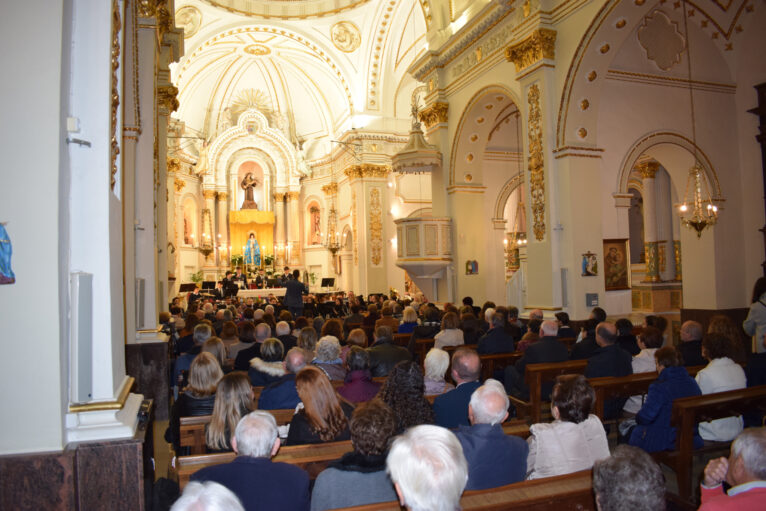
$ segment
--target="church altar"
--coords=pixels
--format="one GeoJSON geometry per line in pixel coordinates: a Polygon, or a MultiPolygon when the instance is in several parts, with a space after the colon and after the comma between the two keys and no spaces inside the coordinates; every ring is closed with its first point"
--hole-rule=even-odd
{"type": "Polygon", "coordinates": [[[287,288],[267,288],[265,289],[243,289],[238,291],[237,297],[242,298],[263,298],[269,295],[273,295],[277,297],[284,297],[287,288]]]}
{"type": "Polygon", "coordinates": [[[250,209],[235,211],[229,211],[229,226],[231,238],[231,255],[244,255],[245,248],[248,239],[251,233],[255,234],[256,241],[260,247],[260,252],[261,262],[263,262],[263,257],[274,254],[274,230],[275,216],[273,211],[262,211],[250,209]]]}

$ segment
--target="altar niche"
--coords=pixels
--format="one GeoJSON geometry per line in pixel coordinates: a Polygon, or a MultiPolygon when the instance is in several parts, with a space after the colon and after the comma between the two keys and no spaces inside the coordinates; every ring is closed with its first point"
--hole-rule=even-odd
{"type": "Polygon", "coordinates": [[[245,161],[238,167],[237,176],[236,203],[240,210],[266,210],[264,199],[264,172],[262,167],[257,162],[251,161],[245,161]]]}

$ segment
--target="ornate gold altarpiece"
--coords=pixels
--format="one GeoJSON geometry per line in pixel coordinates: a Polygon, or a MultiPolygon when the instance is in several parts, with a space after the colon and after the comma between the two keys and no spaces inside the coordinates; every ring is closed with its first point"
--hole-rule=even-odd
{"type": "Polygon", "coordinates": [[[232,255],[244,255],[243,248],[251,232],[255,233],[256,238],[260,246],[261,257],[274,254],[274,231],[275,217],[274,212],[270,211],[249,210],[229,211],[229,230],[231,238],[231,251],[232,255]]]}

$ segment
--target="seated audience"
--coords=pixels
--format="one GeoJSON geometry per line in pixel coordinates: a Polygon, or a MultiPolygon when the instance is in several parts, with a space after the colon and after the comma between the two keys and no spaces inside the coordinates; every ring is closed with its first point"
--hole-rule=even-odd
{"type": "Polygon", "coordinates": [[[439,310],[432,306],[425,307],[425,306],[420,309],[427,309],[424,315],[424,319],[421,325],[416,326],[413,330],[408,347],[410,353],[415,354],[416,343],[418,339],[433,339],[441,331],[440,315],[439,310]]]}
{"type": "Polygon", "coordinates": [[[422,424],[432,424],[434,420],[433,410],[424,396],[424,386],[423,375],[419,367],[413,361],[404,361],[397,364],[391,371],[377,396],[393,410],[397,423],[396,433],[399,434],[411,427],[422,424]]]}
{"type": "Polygon", "coordinates": [[[398,330],[399,324],[399,320],[393,317],[393,307],[389,305],[383,307],[381,311],[382,317],[375,322],[375,327],[384,326],[388,326],[394,331],[398,330]]]}
{"type": "Polygon", "coordinates": [[[570,356],[570,360],[580,360],[589,358],[599,347],[596,341],[596,337],[595,332],[596,328],[599,323],[595,318],[589,318],[586,322],[581,333],[582,339],[575,343],[572,349],[570,356]]]}
{"type": "Polygon", "coordinates": [[[199,416],[210,415],[213,411],[217,386],[223,375],[221,368],[214,356],[209,353],[201,353],[192,361],[189,373],[188,384],[181,392],[171,408],[169,426],[165,434],[165,440],[173,445],[176,454],[181,455],[180,436],[180,418],[188,416],[199,416]]]}
{"type": "Polygon", "coordinates": [[[353,346],[359,347],[363,349],[367,348],[368,344],[367,336],[363,329],[357,328],[350,331],[346,339],[346,345],[341,348],[341,358],[345,363],[347,359],[347,356],[353,346]]]}
{"type": "Polygon", "coordinates": [[[711,460],[706,466],[701,486],[701,504],[700,511],[754,511],[763,509],[766,498],[766,428],[761,427],[743,430],[732,443],[729,458],[719,458],[711,460]],[[723,486],[724,480],[730,487],[727,492],[723,486]]]}
{"type": "Polygon", "coordinates": [[[297,374],[296,381],[297,391],[303,406],[292,418],[286,442],[287,445],[309,444],[345,440],[350,438],[348,426],[348,420],[353,410],[352,406],[338,399],[334,389],[326,375],[318,368],[311,366],[306,366],[297,374]]]}
{"type": "Polygon", "coordinates": [[[355,303],[351,306],[351,314],[344,319],[343,323],[344,331],[348,333],[352,330],[352,326],[360,326],[363,322],[364,316],[361,314],[362,308],[359,304],[355,303]]]}
{"type": "Polygon", "coordinates": [[[318,339],[317,331],[312,326],[308,326],[301,329],[297,338],[297,346],[305,352],[307,361],[310,361],[314,359],[315,355],[316,346],[318,339]]]}
{"type": "Polygon", "coordinates": [[[403,317],[401,322],[398,326],[397,333],[412,333],[415,328],[418,324],[417,314],[414,308],[408,306],[404,309],[403,313],[403,317]]]}
{"type": "Polygon", "coordinates": [[[173,505],[169,511],[245,511],[238,497],[230,490],[224,486],[215,482],[209,481],[204,483],[195,482],[191,482],[186,485],[181,496],[173,505]]]}
{"type": "Polygon", "coordinates": [[[250,361],[254,358],[260,356],[260,349],[263,342],[268,338],[272,337],[272,333],[275,329],[265,323],[258,323],[255,327],[255,341],[250,347],[240,350],[235,359],[234,369],[238,370],[247,371],[250,365],[250,361]]]}
{"type": "Polygon", "coordinates": [[[684,365],[687,367],[705,365],[706,362],[702,356],[702,346],[703,328],[701,324],[695,321],[690,320],[683,323],[680,330],[680,343],[678,347],[682,357],[684,365]]]}
{"type": "Polygon", "coordinates": [[[667,319],[665,317],[656,315],[647,315],[644,319],[644,327],[650,326],[658,329],[662,333],[663,337],[663,346],[667,345],[667,340],[668,342],[666,331],[668,323],[667,319]]]}
{"type": "Polygon", "coordinates": [[[517,351],[523,352],[527,350],[528,347],[539,341],[540,336],[539,336],[542,320],[538,319],[530,319],[527,324],[527,331],[521,338],[516,347],[517,351]]]}
{"type": "Polygon", "coordinates": [[[459,426],[456,435],[462,446],[464,455],[467,461],[469,474],[466,490],[478,490],[497,487],[523,481],[526,475],[526,460],[528,453],[528,444],[522,439],[512,435],[506,435],[502,428],[502,423],[508,416],[509,400],[501,383],[493,379],[489,379],[473,393],[468,406],[468,415],[471,426],[459,426]]]}
{"type": "Polygon", "coordinates": [[[345,378],[345,382],[343,386],[339,387],[337,391],[340,396],[352,403],[366,402],[375,397],[381,387],[380,383],[371,381],[371,374],[369,368],[369,355],[367,351],[361,347],[357,346],[352,346],[346,360],[346,364],[348,371],[345,378]]]}
{"type": "Polygon", "coordinates": [[[519,312],[518,308],[514,306],[510,306],[506,307],[502,306],[495,307],[495,312],[502,314],[505,320],[505,324],[504,328],[509,335],[516,341],[521,339],[526,331],[526,326],[518,319],[519,312]]]}
{"type": "Polygon", "coordinates": [[[396,430],[396,422],[392,410],[378,398],[360,405],[354,410],[350,423],[350,436],[354,450],[331,464],[317,476],[312,492],[311,509],[318,511],[396,500],[397,496],[392,483],[386,471],[386,460],[389,442],[396,430]]]}
{"type": "Polygon", "coordinates": [[[311,363],[323,371],[331,381],[343,381],[347,373],[340,355],[341,348],[338,339],[331,335],[326,335],[319,340],[316,347],[316,357],[311,363]]]}
{"type": "Polygon", "coordinates": [[[276,381],[264,388],[259,397],[258,408],[263,410],[295,408],[300,401],[296,387],[296,374],[305,367],[307,362],[305,352],[299,348],[292,348],[287,354],[284,361],[286,373],[276,381]]]}
{"type": "Polygon", "coordinates": [[[454,389],[454,385],[445,380],[445,375],[450,363],[449,355],[446,351],[436,348],[431,348],[427,354],[424,362],[425,376],[424,380],[425,386],[425,395],[428,396],[442,394],[450,390],[454,389]]]}
{"type": "Polygon", "coordinates": [[[481,362],[476,351],[466,348],[459,348],[453,353],[451,374],[453,381],[457,384],[456,388],[435,398],[433,404],[433,409],[437,424],[446,428],[455,428],[461,425],[469,425],[468,414],[468,405],[472,394],[480,385],[479,379],[481,372],[481,362]]]}
{"type": "Polygon", "coordinates": [[[230,439],[240,419],[255,409],[253,400],[254,396],[249,379],[245,373],[236,371],[225,375],[218,384],[211,419],[206,429],[206,443],[209,452],[220,452],[231,451],[230,439]]]}
{"type": "Polygon", "coordinates": [[[331,336],[335,337],[339,341],[344,340],[344,335],[343,324],[340,319],[336,318],[330,318],[322,325],[321,336],[319,337],[331,336]]]}
{"type": "Polygon", "coordinates": [[[633,324],[628,318],[620,318],[615,322],[615,326],[617,329],[617,345],[632,356],[637,356],[641,349],[638,346],[636,336],[632,334],[633,324]]]}
{"type": "Polygon", "coordinates": [[[388,472],[396,490],[401,505],[412,511],[451,511],[460,509],[460,499],[468,479],[468,466],[460,444],[453,432],[437,426],[421,425],[410,429],[405,433],[394,440],[386,462],[388,472]]]}
{"type": "Polygon", "coordinates": [[[743,331],[729,316],[718,314],[711,317],[707,329],[707,334],[720,334],[729,339],[731,344],[729,357],[735,362],[739,364],[744,364],[747,360],[747,353],[751,353],[751,339],[743,337],[743,331]]]}
{"type": "MultiPolygon", "coordinates": [[[[285,353],[297,345],[297,338],[292,335],[292,330],[288,321],[281,321],[276,324],[275,332],[276,338],[280,340],[283,346],[283,352],[285,353]]],[[[290,314],[289,311],[282,311],[282,313],[290,314]]]]}
{"type": "MultiPolygon", "coordinates": [[[[493,304],[492,306],[489,306],[484,309],[481,314],[481,326],[482,332],[486,333],[490,330],[492,321],[491,319],[493,314],[495,314],[496,311],[493,302],[488,302],[484,305],[493,304]]],[[[501,314],[502,319],[503,317],[503,322],[505,322],[505,317],[501,314]]]]}
{"type": "Polygon", "coordinates": [[[362,324],[364,326],[370,327],[374,327],[376,322],[380,317],[378,313],[378,307],[374,303],[370,303],[367,307],[367,314],[363,317],[362,324]]]}
{"type": "Polygon", "coordinates": [[[411,360],[412,356],[407,349],[396,345],[393,341],[392,329],[386,326],[381,326],[376,329],[374,333],[374,343],[367,350],[370,356],[370,369],[373,377],[378,377],[387,376],[393,367],[401,361],[407,360],[411,360]]]}
{"type": "MultiPolygon", "coordinates": [[[[596,329],[596,341],[599,347],[588,359],[584,375],[588,378],[607,377],[620,377],[632,374],[632,358],[629,353],[625,351],[617,345],[617,331],[614,323],[604,322],[598,325],[596,329]]],[[[609,399],[604,406],[604,415],[606,419],[616,418],[626,402],[626,398],[609,399]]]]}
{"type": "Polygon", "coordinates": [[[227,321],[222,324],[222,327],[220,337],[227,349],[227,358],[231,359],[235,358],[237,349],[235,351],[235,356],[232,356],[232,347],[240,343],[238,329],[236,325],[233,321],[227,321]]]}
{"type": "Polygon", "coordinates": [[[227,365],[226,348],[223,342],[220,338],[214,336],[206,340],[202,347],[202,352],[210,353],[214,356],[225,373],[231,371],[231,364],[227,365]]]}
{"type": "Polygon", "coordinates": [[[229,344],[229,358],[236,360],[237,356],[240,351],[250,348],[255,344],[255,326],[250,322],[245,322],[240,325],[235,325],[238,333],[238,342],[234,344],[229,344]]]}
{"type": "Polygon", "coordinates": [[[250,362],[250,366],[248,373],[252,386],[266,386],[280,379],[286,372],[284,364],[282,361],[283,357],[284,349],[282,342],[276,338],[269,338],[264,341],[260,348],[260,357],[253,358],[250,362]]]}
{"type": "Polygon", "coordinates": [[[201,351],[203,345],[212,335],[213,331],[209,324],[205,323],[199,323],[194,327],[193,336],[193,346],[186,352],[178,357],[174,363],[173,382],[173,386],[183,387],[189,379],[186,376],[192,362],[201,351]]]}
{"type": "Polygon", "coordinates": [[[554,315],[558,324],[558,334],[557,334],[560,339],[573,339],[577,337],[577,334],[574,329],[571,328],[570,323],[570,318],[568,313],[564,312],[559,312],[554,315]]]}
{"type": "MultiPolygon", "coordinates": [[[[695,381],[681,364],[680,355],[674,347],[665,347],[657,350],[655,357],[657,368],[659,375],[656,381],[650,385],[646,400],[636,416],[637,424],[628,434],[630,445],[639,447],[649,452],[675,449],[676,429],[670,425],[673,400],[683,397],[697,396],[701,394],[699,387],[695,381]]],[[[694,447],[698,448],[702,446],[702,441],[697,432],[697,426],[695,425],[694,447]]]]}
{"type": "Polygon", "coordinates": [[[460,310],[459,323],[459,327],[463,334],[464,344],[476,345],[484,333],[481,328],[481,323],[475,315],[471,306],[465,306],[460,310]]]}
{"type": "Polygon", "coordinates": [[[659,465],[645,452],[640,449],[625,445],[619,445],[610,457],[595,462],[593,468],[593,487],[598,511],[664,511],[666,507],[665,500],[665,478],[659,465]]]}
{"type": "MultiPolygon", "coordinates": [[[[735,349],[731,340],[723,335],[716,333],[709,333],[703,338],[702,347],[702,356],[709,361],[706,367],[698,372],[695,379],[703,395],[745,388],[747,383],[744,371],[741,366],[732,360],[735,349]]],[[[733,440],[743,430],[743,420],[741,416],[735,416],[715,420],[711,422],[700,422],[698,425],[700,437],[704,440],[711,441],[727,442],[733,440]]]]}
{"type": "MultiPolygon", "coordinates": [[[[530,346],[524,353],[523,357],[517,361],[515,365],[506,367],[504,375],[504,385],[509,394],[525,399],[529,399],[529,389],[525,381],[526,366],[530,364],[563,362],[568,360],[569,354],[566,345],[558,340],[557,322],[551,320],[543,321],[540,329],[542,336],[539,341],[530,346]]],[[[541,390],[541,395],[545,397],[549,396],[553,387],[553,382],[545,382],[541,390]]]]}
{"type": "Polygon", "coordinates": [[[514,351],[514,340],[511,336],[507,334],[503,327],[504,323],[504,318],[502,314],[498,313],[493,313],[490,319],[490,325],[491,327],[487,333],[479,339],[478,343],[477,352],[481,354],[509,353],[514,351]]]}
{"type": "MultiPolygon", "coordinates": [[[[657,371],[655,356],[656,351],[662,346],[663,339],[661,333],[655,327],[646,327],[639,336],[637,343],[641,350],[638,355],[634,356],[631,363],[634,374],[653,372],[657,371]]],[[[623,411],[634,416],[640,410],[647,395],[636,395],[630,397],[623,407],[623,411]]]]}
{"type": "Polygon", "coordinates": [[[278,452],[280,444],[276,422],[273,416],[267,412],[258,410],[250,413],[239,421],[232,439],[232,448],[238,455],[232,462],[205,467],[191,475],[191,481],[213,481],[225,486],[237,496],[247,511],[271,509],[309,510],[309,476],[304,470],[286,463],[275,463],[270,460],[278,452]]]}
{"type": "Polygon", "coordinates": [[[558,377],[551,396],[551,413],[554,419],[552,423],[541,423],[530,426],[529,451],[527,462],[527,479],[534,479],[566,474],[589,469],[595,461],[609,456],[609,449],[605,430],[599,418],[591,413],[595,399],[595,392],[583,375],[566,375],[558,377]]]}
{"type": "Polygon", "coordinates": [[[441,331],[434,336],[435,343],[435,347],[440,348],[447,346],[456,346],[464,344],[463,332],[459,328],[459,319],[456,313],[452,312],[448,312],[443,316],[441,323],[441,331]]]}

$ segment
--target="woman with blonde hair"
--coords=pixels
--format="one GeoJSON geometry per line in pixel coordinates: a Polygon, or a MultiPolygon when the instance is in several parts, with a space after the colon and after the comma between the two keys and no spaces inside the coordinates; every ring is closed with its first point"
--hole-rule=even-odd
{"type": "Polygon", "coordinates": [[[255,409],[253,400],[254,396],[248,376],[243,372],[238,371],[227,374],[218,384],[211,420],[206,431],[206,442],[209,452],[224,452],[232,450],[230,441],[237,424],[241,418],[255,409]]]}
{"type": "Polygon", "coordinates": [[[424,379],[426,396],[442,394],[454,388],[454,385],[445,381],[445,375],[450,363],[450,358],[447,352],[438,348],[431,348],[426,356],[424,363],[425,375],[424,379]]]}
{"type": "Polygon", "coordinates": [[[412,333],[415,327],[419,325],[418,320],[417,313],[413,307],[409,306],[404,309],[401,324],[398,326],[397,333],[412,333]]]}
{"type": "Polygon", "coordinates": [[[307,362],[313,360],[318,339],[317,332],[313,327],[303,327],[299,333],[297,339],[297,346],[302,349],[307,353],[307,362]]]}
{"type": "Polygon", "coordinates": [[[211,337],[205,341],[200,352],[206,352],[211,354],[215,357],[225,374],[231,370],[231,365],[228,366],[228,371],[226,366],[227,358],[226,354],[227,350],[223,342],[219,337],[211,337]]]}
{"type": "Polygon", "coordinates": [[[286,443],[290,445],[318,443],[350,439],[348,422],[353,410],[352,406],[339,399],[329,379],[319,368],[312,366],[307,366],[296,374],[296,389],[304,407],[292,417],[286,443]]]}
{"type": "Polygon", "coordinates": [[[223,375],[220,365],[214,355],[206,352],[202,352],[192,360],[189,372],[188,384],[182,391],[172,407],[169,427],[164,438],[173,445],[176,454],[181,454],[180,439],[180,417],[210,415],[213,411],[217,386],[223,375]]]}
{"type": "Polygon", "coordinates": [[[443,317],[441,323],[441,331],[435,335],[434,339],[436,348],[442,348],[446,346],[456,346],[464,344],[464,337],[463,332],[460,328],[460,322],[458,316],[455,312],[447,312],[443,317]]]}

